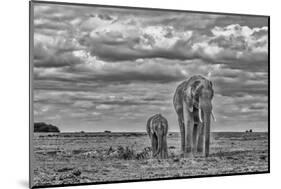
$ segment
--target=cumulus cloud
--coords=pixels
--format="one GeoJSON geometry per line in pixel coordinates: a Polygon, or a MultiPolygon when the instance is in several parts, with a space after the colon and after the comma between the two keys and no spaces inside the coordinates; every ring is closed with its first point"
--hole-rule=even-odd
{"type": "Polygon", "coordinates": [[[268,35],[267,37],[268,27],[264,26],[260,28],[252,28],[252,29],[247,26],[241,26],[237,24],[232,24],[234,25],[229,25],[225,27],[217,27],[217,26],[211,30],[216,39],[213,40],[214,44],[216,41],[219,45],[227,48],[228,47],[231,49],[238,50],[238,53],[237,58],[241,58],[241,52],[245,51],[246,50],[254,53],[258,52],[267,54],[268,46],[268,35]]]}
{"type": "Polygon", "coordinates": [[[265,128],[267,119],[268,67],[268,20],[264,17],[255,17],[174,12],[106,8],[100,7],[82,7],[55,5],[43,5],[38,3],[35,7],[34,17],[34,73],[34,107],[35,119],[60,125],[66,130],[77,130],[77,125],[91,131],[110,129],[114,130],[113,125],[120,127],[124,130],[143,130],[142,126],[150,115],[159,112],[163,113],[168,119],[173,131],[177,129],[177,119],[173,108],[172,99],[176,86],[182,81],[195,74],[203,75],[213,81],[215,90],[214,108],[218,122],[214,128],[218,130],[236,130],[255,126],[259,129],[265,128]]]}
{"type": "Polygon", "coordinates": [[[170,49],[174,47],[178,41],[183,40],[181,41],[186,41],[190,39],[192,35],[192,31],[188,31],[180,32],[176,31],[173,26],[149,26],[140,30],[141,35],[139,39],[140,39],[139,43],[134,46],[134,48],[139,49],[146,49],[150,50],[157,49],[170,49]]]}
{"type": "Polygon", "coordinates": [[[59,67],[70,66],[72,65],[81,63],[81,61],[79,57],[75,56],[74,52],[78,50],[83,49],[82,48],[78,43],[76,39],[64,38],[66,37],[60,36],[51,36],[40,34],[35,33],[34,36],[34,52],[33,50],[34,58],[34,66],[37,67],[59,67]]]}
{"type": "Polygon", "coordinates": [[[153,58],[160,57],[168,59],[175,59],[184,60],[200,58],[214,62],[227,63],[232,63],[239,62],[238,65],[242,67],[250,62],[260,62],[266,65],[268,55],[267,51],[268,47],[267,35],[258,35],[256,34],[262,31],[267,31],[267,27],[249,29],[248,27],[237,25],[230,25],[225,28],[221,28],[216,26],[212,29],[212,35],[208,36],[203,36],[193,35],[194,31],[186,31],[182,32],[176,31],[172,26],[149,26],[133,32],[134,34],[126,36],[126,32],[122,32],[122,29],[118,32],[114,30],[106,29],[109,31],[98,33],[93,33],[89,36],[85,36],[80,40],[81,44],[89,47],[92,55],[108,61],[115,61],[134,60],[142,58],[153,58]]]}
{"type": "MultiPolygon", "coordinates": [[[[205,15],[194,13],[173,15],[172,13],[164,14],[160,12],[152,14],[148,11],[137,11],[134,16],[130,10],[126,11],[121,9],[117,10],[99,8],[85,9],[71,7],[67,9],[62,6],[43,8],[39,6],[38,16],[35,20],[35,26],[41,29],[36,35],[45,34],[52,29],[56,31],[55,37],[63,36],[69,43],[56,44],[61,47],[64,46],[69,49],[74,48],[85,48],[94,56],[107,61],[115,61],[134,60],[142,58],[155,58],[160,57],[170,59],[178,59],[182,60],[200,58],[222,63],[232,63],[237,62],[241,68],[250,61],[267,62],[267,20],[261,19],[257,27],[242,25],[250,22],[248,17],[233,17],[218,15],[205,15]],[[228,26],[224,23],[226,18],[236,22],[228,22],[228,26]],[[184,25],[184,28],[175,27],[178,25],[184,25]],[[146,15],[153,15],[152,18],[146,15]],[[49,24],[54,25],[49,28],[49,24]]],[[[52,39],[47,39],[45,40],[52,41],[52,39]]],[[[257,22],[257,19],[252,18],[257,22]]]]}

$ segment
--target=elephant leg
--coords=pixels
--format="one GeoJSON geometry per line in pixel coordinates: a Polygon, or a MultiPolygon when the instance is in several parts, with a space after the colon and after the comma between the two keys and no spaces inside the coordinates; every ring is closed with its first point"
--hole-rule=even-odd
{"type": "Polygon", "coordinates": [[[155,155],[156,156],[160,158],[163,158],[163,131],[161,130],[160,129],[157,133],[157,149],[155,155]]]}
{"type": "Polygon", "coordinates": [[[177,112],[178,116],[178,121],[180,129],[181,141],[181,150],[184,154],[185,148],[185,127],[184,122],[183,111],[181,108],[181,110],[177,112]]]}
{"type": "Polygon", "coordinates": [[[188,158],[192,158],[193,156],[193,149],[194,149],[192,136],[193,134],[193,123],[191,116],[188,116],[188,118],[186,126],[186,134],[185,132],[186,137],[185,146],[186,144],[185,148],[185,152],[184,156],[188,158]]]}
{"type": "Polygon", "coordinates": [[[162,136],[161,135],[157,135],[157,142],[158,146],[157,147],[157,151],[155,157],[160,158],[161,160],[162,156],[162,136]]]}
{"type": "Polygon", "coordinates": [[[198,140],[198,124],[194,124],[193,132],[193,136],[191,137],[193,137],[193,141],[194,149],[193,153],[196,153],[197,152],[198,140]]]}
{"type": "Polygon", "coordinates": [[[160,154],[160,158],[163,159],[164,159],[164,136],[162,136],[161,141],[162,139],[161,145],[162,145],[160,150],[161,150],[160,154]]]}
{"type": "Polygon", "coordinates": [[[203,151],[203,147],[204,141],[203,143],[204,137],[204,127],[202,123],[198,123],[198,137],[197,148],[197,152],[202,153],[203,151]]]}
{"type": "Polygon", "coordinates": [[[168,149],[167,140],[165,140],[165,157],[168,158],[168,149]]]}
{"type": "Polygon", "coordinates": [[[205,129],[204,135],[205,134],[204,138],[205,136],[205,157],[208,157],[209,155],[210,140],[210,126],[211,125],[207,126],[203,129],[205,129]]]}
{"type": "Polygon", "coordinates": [[[163,143],[162,141],[163,146],[162,151],[162,158],[168,158],[167,145],[167,138],[165,134],[163,137],[163,143]]]}
{"type": "Polygon", "coordinates": [[[164,143],[163,139],[164,136],[161,135],[159,139],[160,141],[161,139],[160,146],[161,144],[160,149],[159,157],[162,159],[164,158],[164,150],[163,152],[164,149],[162,148],[164,147],[163,144],[164,146],[163,141],[164,143]]]}
{"type": "Polygon", "coordinates": [[[152,134],[151,140],[152,148],[152,157],[154,157],[155,152],[156,154],[157,146],[157,136],[156,138],[155,134],[152,134]]]}

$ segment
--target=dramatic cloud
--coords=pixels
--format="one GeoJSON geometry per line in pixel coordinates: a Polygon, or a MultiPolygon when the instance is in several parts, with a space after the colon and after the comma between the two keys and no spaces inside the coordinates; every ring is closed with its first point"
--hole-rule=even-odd
{"type": "Polygon", "coordinates": [[[172,100],[175,89],[180,82],[196,74],[203,75],[213,81],[215,90],[214,105],[214,111],[218,121],[213,125],[213,130],[243,130],[251,128],[258,130],[266,130],[268,118],[268,21],[266,17],[240,16],[191,13],[187,12],[157,11],[99,7],[90,7],[63,5],[51,5],[36,3],[34,9],[34,42],[33,57],[34,71],[34,115],[35,121],[43,121],[59,125],[63,131],[75,131],[79,130],[98,131],[108,130],[137,131],[144,131],[144,126],[147,118],[155,113],[163,113],[169,121],[171,130],[178,131],[177,118],[173,108],[172,100]]]}

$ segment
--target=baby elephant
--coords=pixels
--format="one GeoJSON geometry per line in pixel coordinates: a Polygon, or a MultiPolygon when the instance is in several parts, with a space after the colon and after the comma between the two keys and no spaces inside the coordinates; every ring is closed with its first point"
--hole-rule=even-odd
{"type": "Polygon", "coordinates": [[[167,139],[168,127],[168,123],[166,119],[160,114],[156,114],[148,119],[147,124],[147,132],[151,140],[152,148],[152,156],[154,157],[163,158],[161,159],[166,158],[168,157],[167,146],[167,139]]]}

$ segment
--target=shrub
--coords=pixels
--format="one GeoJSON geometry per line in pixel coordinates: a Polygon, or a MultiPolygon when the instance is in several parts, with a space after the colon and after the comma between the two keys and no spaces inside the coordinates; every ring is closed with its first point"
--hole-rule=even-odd
{"type": "Polygon", "coordinates": [[[105,155],[110,158],[115,158],[127,160],[131,160],[135,159],[137,160],[144,159],[148,159],[150,156],[151,148],[149,147],[144,148],[142,151],[138,152],[135,150],[133,146],[128,146],[122,147],[124,146],[118,146],[115,150],[111,145],[108,149],[107,151],[106,149],[105,155]]]}
{"type": "Polygon", "coordinates": [[[38,123],[34,123],[34,132],[60,132],[59,128],[53,125],[44,123],[45,122],[36,122],[38,123]]]}

